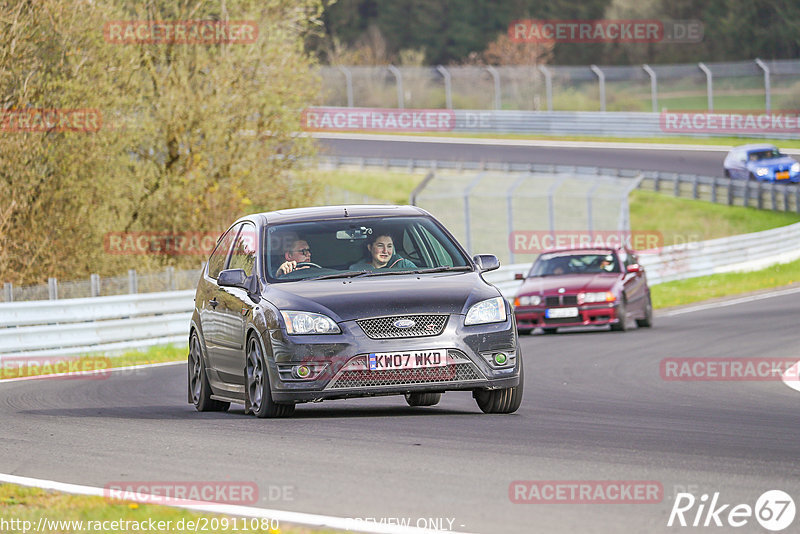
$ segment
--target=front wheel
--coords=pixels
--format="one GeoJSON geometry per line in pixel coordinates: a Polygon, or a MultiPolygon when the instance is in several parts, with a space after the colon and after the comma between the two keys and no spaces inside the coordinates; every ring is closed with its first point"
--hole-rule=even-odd
{"type": "Polygon", "coordinates": [[[443,393],[429,392],[426,393],[406,393],[405,398],[408,405],[414,407],[429,406],[433,406],[439,403],[443,393]]]}
{"type": "Polygon", "coordinates": [[[277,404],[272,399],[267,368],[261,345],[256,336],[249,336],[248,343],[246,369],[246,398],[245,413],[252,412],[257,418],[268,418],[283,417],[291,415],[295,408],[294,404],[277,404]]]}
{"type": "Polygon", "coordinates": [[[619,322],[611,325],[611,331],[619,331],[623,332],[627,330],[627,319],[626,304],[624,300],[623,300],[617,309],[617,314],[619,322]]]}
{"type": "Polygon", "coordinates": [[[636,322],[638,327],[646,327],[648,328],[653,326],[653,312],[651,298],[648,293],[645,308],[645,316],[641,319],[637,319],[636,322]]]}
{"type": "Polygon", "coordinates": [[[524,386],[524,382],[523,361],[521,352],[518,352],[519,364],[519,384],[515,387],[493,390],[474,390],[473,395],[479,407],[484,413],[491,414],[509,414],[515,412],[521,404],[524,386]]]}
{"type": "Polygon", "coordinates": [[[197,411],[203,412],[210,411],[227,411],[231,403],[220,401],[211,398],[211,389],[207,377],[202,355],[202,349],[197,332],[193,332],[190,341],[190,351],[188,359],[188,377],[189,399],[195,407],[197,411]]]}

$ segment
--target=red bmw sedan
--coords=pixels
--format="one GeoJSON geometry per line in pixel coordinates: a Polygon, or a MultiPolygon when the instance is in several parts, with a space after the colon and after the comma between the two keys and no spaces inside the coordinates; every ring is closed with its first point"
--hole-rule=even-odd
{"type": "Polygon", "coordinates": [[[541,254],[526,276],[516,275],[525,279],[514,300],[516,321],[519,334],[529,334],[536,328],[542,328],[545,333],[555,333],[558,327],[610,325],[611,330],[626,331],[629,319],[634,319],[639,327],[651,327],[653,322],[652,305],[645,272],[634,252],[626,247],[611,249],[571,249],[554,251],[541,254]]]}

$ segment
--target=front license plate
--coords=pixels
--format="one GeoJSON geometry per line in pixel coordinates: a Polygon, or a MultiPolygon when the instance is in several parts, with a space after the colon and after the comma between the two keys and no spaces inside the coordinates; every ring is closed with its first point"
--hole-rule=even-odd
{"type": "Polygon", "coordinates": [[[568,308],[555,308],[547,309],[545,315],[546,318],[562,318],[577,317],[579,314],[577,307],[570,307],[568,308]]]}
{"type": "Polygon", "coordinates": [[[789,179],[789,172],[787,171],[783,171],[781,172],[777,172],[776,175],[776,179],[780,179],[778,180],[785,179],[789,179]]]}
{"type": "Polygon", "coordinates": [[[376,353],[371,353],[368,355],[369,369],[372,371],[377,371],[395,369],[408,369],[432,367],[439,367],[447,365],[447,353],[446,349],[434,349],[429,350],[398,352],[376,353]]]}

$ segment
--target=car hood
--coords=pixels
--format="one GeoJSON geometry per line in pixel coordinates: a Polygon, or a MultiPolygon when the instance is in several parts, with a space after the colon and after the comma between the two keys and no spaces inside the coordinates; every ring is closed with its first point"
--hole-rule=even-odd
{"type": "Polygon", "coordinates": [[[786,156],[780,158],[766,159],[754,162],[748,162],[748,167],[774,167],[778,166],[782,167],[786,166],[787,171],[790,166],[796,162],[794,158],[786,156]]]}
{"type": "Polygon", "coordinates": [[[306,280],[269,285],[262,295],[279,309],[309,311],[329,315],[337,322],[376,316],[427,313],[464,314],[471,305],[481,300],[500,296],[500,292],[493,286],[486,283],[476,271],[455,273],[411,274],[391,274],[367,277],[323,280],[306,280]]]}
{"type": "Polygon", "coordinates": [[[557,294],[562,287],[568,293],[609,291],[621,277],[622,273],[597,273],[593,274],[576,274],[557,276],[535,277],[526,279],[518,294],[535,295],[557,294]]]}

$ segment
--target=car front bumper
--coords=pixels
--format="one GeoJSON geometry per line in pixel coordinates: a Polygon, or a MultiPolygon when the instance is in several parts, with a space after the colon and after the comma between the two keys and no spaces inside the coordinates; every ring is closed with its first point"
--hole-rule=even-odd
{"type": "Polygon", "coordinates": [[[578,316],[574,317],[553,319],[545,317],[546,308],[540,307],[517,307],[515,312],[518,329],[548,328],[578,326],[596,326],[614,324],[619,322],[617,310],[619,305],[615,302],[608,304],[588,304],[578,306],[578,316]]]}
{"type": "Polygon", "coordinates": [[[338,323],[343,333],[331,335],[287,335],[283,329],[270,330],[272,353],[270,358],[272,395],[276,402],[304,402],[330,399],[404,394],[413,392],[504,388],[516,386],[519,381],[518,349],[511,315],[505,322],[470,326],[463,326],[463,315],[451,314],[441,335],[405,338],[371,339],[354,320],[338,323]],[[447,355],[447,366],[370,371],[367,362],[369,353],[390,353],[433,350],[444,349],[447,355]],[[293,376],[291,370],[299,365],[307,365],[314,370],[305,380],[293,376]],[[502,352],[508,356],[508,361],[502,366],[494,363],[491,354],[502,352]]]}

